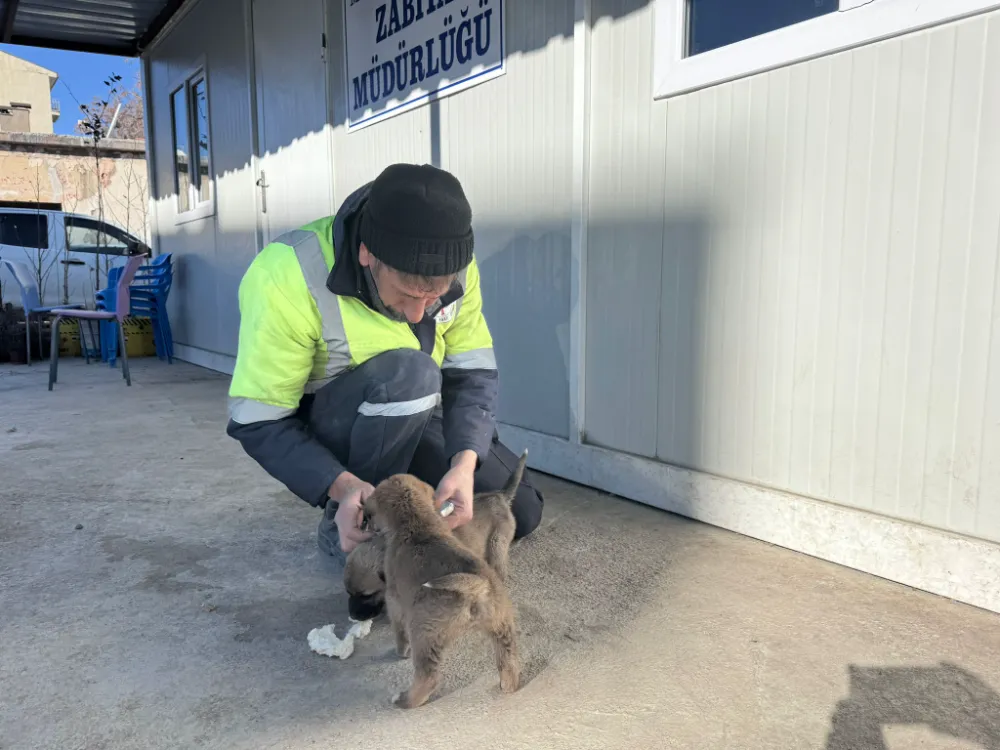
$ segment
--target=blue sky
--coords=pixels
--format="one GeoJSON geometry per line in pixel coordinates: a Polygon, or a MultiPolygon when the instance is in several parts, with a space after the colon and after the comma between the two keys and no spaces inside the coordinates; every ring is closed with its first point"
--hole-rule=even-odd
{"type": "Polygon", "coordinates": [[[121,57],[55,50],[0,43],[0,50],[42,66],[58,74],[59,79],[52,91],[52,97],[60,102],[62,115],[54,125],[55,132],[61,134],[75,134],[74,128],[79,116],[79,104],[88,104],[95,95],[104,95],[108,89],[102,83],[112,72],[123,76],[122,84],[131,85],[139,69],[139,60],[121,57]]]}

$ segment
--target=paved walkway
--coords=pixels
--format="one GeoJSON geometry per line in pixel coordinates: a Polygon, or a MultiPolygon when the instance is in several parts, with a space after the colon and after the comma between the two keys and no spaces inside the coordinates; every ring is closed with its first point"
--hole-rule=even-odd
{"type": "Polygon", "coordinates": [[[319,558],[315,542],[317,513],[272,481],[224,433],[226,379],[193,366],[135,360],[132,389],[107,367],[64,361],[55,392],[47,392],[45,366],[0,368],[0,749],[276,748],[469,749],[766,748],[853,750],[884,748],[1000,748],[1000,617],[547,477],[538,478],[548,497],[544,526],[512,552],[514,590],[528,683],[515,696],[501,697],[487,644],[474,638],[453,653],[439,698],[415,712],[391,708],[388,697],[408,681],[409,664],[395,660],[386,626],[378,625],[347,662],[311,654],[305,636],[315,626],[346,623],[346,601],[336,572],[319,558]]]}

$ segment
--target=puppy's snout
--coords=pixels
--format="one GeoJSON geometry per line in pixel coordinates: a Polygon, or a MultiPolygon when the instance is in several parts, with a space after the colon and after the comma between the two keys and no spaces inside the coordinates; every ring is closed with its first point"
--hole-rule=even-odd
{"type": "Polygon", "coordinates": [[[349,598],[348,607],[349,615],[353,620],[362,621],[373,619],[381,613],[384,605],[384,600],[381,594],[376,594],[367,596],[361,595],[351,595],[349,598]]]}

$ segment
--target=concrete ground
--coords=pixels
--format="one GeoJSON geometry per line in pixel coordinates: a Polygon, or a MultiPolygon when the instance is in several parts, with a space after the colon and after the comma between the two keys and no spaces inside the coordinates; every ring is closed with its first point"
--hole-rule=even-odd
{"type": "Polygon", "coordinates": [[[514,589],[527,682],[515,696],[500,696],[488,646],[474,636],[452,655],[441,692],[428,706],[407,713],[390,706],[389,696],[408,682],[409,664],[395,659],[386,625],[379,623],[346,662],[315,655],[305,643],[309,629],[329,623],[346,626],[346,600],[335,568],[320,559],[314,538],[318,514],[268,478],[224,435],[226,378],[186,364],[139,360],[131,389],[108,367],[64,361],[55,392],[47,392],[45,366],[0,368],[0,749],[216,748],[476,748],[768,748],[854,750],[873,748],[1000,748],[1000,617],[545,476],[536,478],[548,497],[543,527],[512,551],[514,589]]]}

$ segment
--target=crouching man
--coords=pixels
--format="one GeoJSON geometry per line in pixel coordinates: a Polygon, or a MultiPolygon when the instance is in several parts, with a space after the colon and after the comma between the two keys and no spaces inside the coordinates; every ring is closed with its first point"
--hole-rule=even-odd
{"type": "MultiPolygon", "coordinates": [[[[318,535],[320,550],[341,559],[369,535],[361,529],[361,503],[379,482],[392,474],[411,473],[435,487],[438,506],[449,500],[456,506],[448,521],[454,529],[473,518],[473,492],[500,490],[515,468],[518,458],[499,441],[495,426],[498,374],[489,330],[483,315],[479,273],[473,254],[472,210],[456,177],[429,165],[395,164],[346,199],[335,216],[320,219],[273,240],[253,261],[239,285],[240,325],[237,360],[230,387],[228,434],[267,472],[308,504],[324,509],[318,535]]],[[[544,500],[525,474],[515,499],[516,539],[531,533],[540,522],[544,500]]]]}

